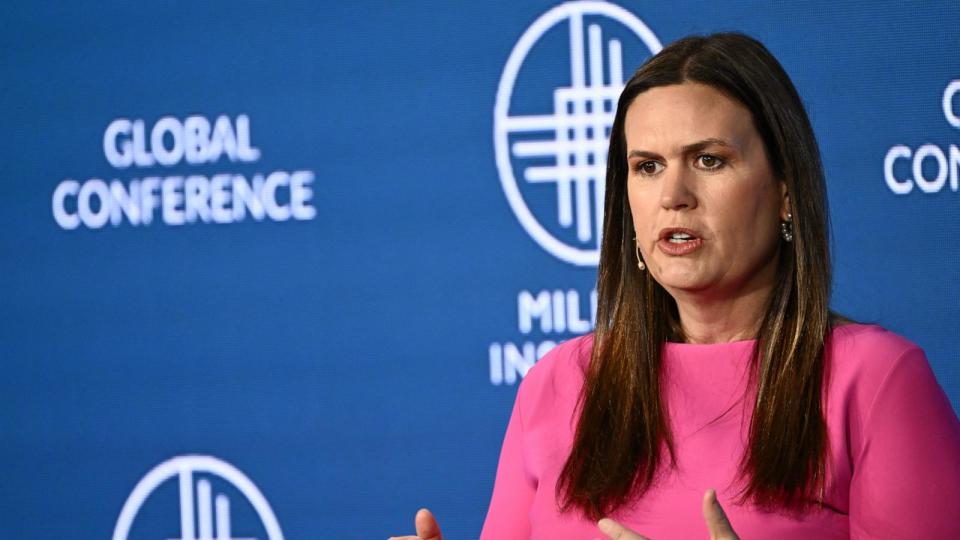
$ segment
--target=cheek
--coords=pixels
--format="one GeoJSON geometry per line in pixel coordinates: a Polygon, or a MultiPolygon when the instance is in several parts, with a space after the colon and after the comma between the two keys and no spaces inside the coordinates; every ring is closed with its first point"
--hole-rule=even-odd
{"type": "Polygon", "coordinates": [[[779,200],[773,184],[768,178],[759,178],[755,181],[735,182],[718,189],[709,195],[711,209],[705,213],[713,223],[716,232],[732,241],[731,249],[755,249],[760,245],[766,245],[777,232],[779,216],[779,200]]]}
{"type": "Polygon", "coordinates": [[[764,183],[752,189],[744,189],[732,194],[731,200],[736,202],[725,209],[725,221],[730,224],[737,232],[737,236],[753,246],[744,246],[744,248],[757,249],[771,243],[778,233],[779,209],[778,198],[771,186],[764,183]]]}
{"type": "Polygon", "coordinates": [[[636,194],[635,190],[628,187],[627,196],[629,211],[635,227],[639,226],[638,225],[638,219],[640,219],[640,202],[636,194]]]}
{"type": "Polygon", "coordinates": [[[651,218],[651,210],[649,207],[651,198],[649,193],[643,193],[641,189],[628,186],[628,199],[631,215],[633,219],[634,225],[637,229],[641,229],[651,218]]]}

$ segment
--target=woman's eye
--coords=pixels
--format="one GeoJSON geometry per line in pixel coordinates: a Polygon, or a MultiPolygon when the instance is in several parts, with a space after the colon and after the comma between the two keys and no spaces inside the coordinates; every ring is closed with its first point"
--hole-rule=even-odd
{"type": "Polygon", "coordinates": [[[652,160],[638,163],[635,167],[636,172],[645,176],[649,176],[654,175],[660,172],[663,168],[662,164],[652,160]]]}
{"type": "Polygon", "coordinates": [[[700,168],[708,170],[712,170],[719,169],[724,163],[722,159],[716,156],[711,155],[707,154],[704,154],[697,157],[697,161],[700,168]]]}

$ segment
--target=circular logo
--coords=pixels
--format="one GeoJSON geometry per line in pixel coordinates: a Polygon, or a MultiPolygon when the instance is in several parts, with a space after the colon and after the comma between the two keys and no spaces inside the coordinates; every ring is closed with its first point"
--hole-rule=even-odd
{"type": "Polygon", "coordinates": [[[662,47],[658,39],[640,19],[621,7],[601,1],[584,0],[564,3],[543,14],[524,32],[510,54],[499,83],[494,112],[494,141],[497,166],[502,187],[514,213],[524,228],[543,249],[562,260],[579,266],[594,266],[598,263],[602,224],[607,151],[617,100],[623,88],[624,38],[638,42],[649,55],[656,54],[662,47]],[[546,88],[524,103],[537,102],[544,114],[517,114],[511,106],[521,69],[533,54],[544,54],[544,47],[535,47],[541,40],[547,46],[557,43],[543,38],[555,28],[562,31],[564,25],[569,29],[568,51],[556,47],[545,50],[550,54],[569,54],[569,80],[551,90],[546,88]],[[525,193],[536,191],[541,203],[534,212],[525,197],[525,193]],[[551,190],[550,204],[543,203],[545,189],[551,190]],[[605,30],[622,37],[605,39],[605,30]],[[545,207],[552,207],[551,215],[546,217],[545,207]]]}
{"type": "MultiPolygon", "coordinates": [[[[260,491],[247,476],[230,464],[211,456],[195,455],[185,455],[170,459],[156,466],[136,485],[123,506],[112,536],[112,540],[127,540],[130,530],[137,515],[146,501],[157,488],[169,480],[177,478],[179,486],[179,504],[180,540],[239,540],[232,534],[230,513],[231,503],[227,495],[221,493],[214,495],[210,481],[202,476],[195,481],[195,475],[209,475],[221,478],[242,494],[254,509],[267,535],[267,540],[283,540],[283,536],[278,522],[269,504],[260,491]]],[[[248,536],[244,540],[254,540],[248,536]]]]}

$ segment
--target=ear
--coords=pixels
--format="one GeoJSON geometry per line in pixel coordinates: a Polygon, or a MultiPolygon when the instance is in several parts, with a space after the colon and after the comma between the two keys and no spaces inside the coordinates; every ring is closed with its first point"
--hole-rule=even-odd
{"type": "Polygon", "coordinates": [[[781,198],[781,205],[779,213],[781,221],[789,221],[787,218],[788,214],[792,214],[792,210],[790,202],[790,196],[787,187],[786,182],[781,179],[778,183],[780,188],[781,198]]]}

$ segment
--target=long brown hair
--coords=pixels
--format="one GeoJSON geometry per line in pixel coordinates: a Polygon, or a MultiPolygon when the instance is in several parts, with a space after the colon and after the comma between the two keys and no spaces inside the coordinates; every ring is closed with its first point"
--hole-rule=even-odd
{"type": "Polygon", "coordinates": [[[558,481],[557,494],[562,510],[578,508],[593,519],[609,514],[652,487],[663,464],[676,465],[665,400],[661,391],[661,355],[665,341],[684,341],[675,300],[646,272],[639,271],[634,260],[633,223],[626,193],[627,167],[624,126],[626,111],[636,96],[651,88],[690,81],[708,85],[743,103],[750,111],[776,178],[786,182],[793,216],[793,241],[779,248],[777,280],[759,328],[749,384],[755,396],[748,444],[740,464],[741,502],[751,501],[761,507],[801,510],[821,498],[826,472],[827,434],[821,406],[825,344],[830,326],[829,296],[831,284],[826,189],[816,138],[797,91],[781,65],[761,43],[743,34],[726,33],[683,38],[667,47],[644,64],[627,83],[621,95],[612,129],[607,165],[605,211],[598,277],[598,309],[592,356],[579,404],[580,413],[572,448],[558,481]]]}

